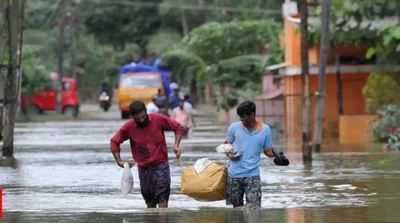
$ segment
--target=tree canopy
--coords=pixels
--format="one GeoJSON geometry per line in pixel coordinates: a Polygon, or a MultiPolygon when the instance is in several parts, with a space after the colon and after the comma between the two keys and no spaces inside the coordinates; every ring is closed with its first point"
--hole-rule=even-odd
{"type": "Polygon", "coordinates": [[[142,0],[116,1],[96,1],[98,2],[87,1],[83,7],[87,13],[86,14],[84,22],[88,32],[94,35],[101,43],[113,45],[119,48],[124,48],[126,43],[137,43],[143,50],[150,36],[157,31],[160,25],[161,21],[159,14],[159,5],[162,0],[154,0],[140,1],[142,0]]]}

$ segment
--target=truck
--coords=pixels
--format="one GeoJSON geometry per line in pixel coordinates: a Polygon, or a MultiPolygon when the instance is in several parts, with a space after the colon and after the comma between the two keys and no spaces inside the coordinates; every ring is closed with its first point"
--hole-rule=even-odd
{"type": "Polygon", "coordinates": [[[168,96],[170,94],[169,81],[169,72],[160,68],[143,64],[130,63],[121,67],[119,70],[118,82],[116,91],[115,93],[118,106],[121,114],[121,118],[125,119],[129,117],[129,106],[133,101],[138,100],[143,102],[146,104],[150,102],[157,94],[160,88],[161,92],[168,96]]]}

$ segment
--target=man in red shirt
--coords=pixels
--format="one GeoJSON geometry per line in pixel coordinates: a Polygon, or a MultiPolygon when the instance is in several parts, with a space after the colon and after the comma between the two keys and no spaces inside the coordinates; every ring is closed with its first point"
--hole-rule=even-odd
{"type": "Polygon", "coordinates": [[[114,135],[111,139],[111,151],[118,166],[123,167],[124,162],[128,162],[131,166],[137,163],[140,182],[141,192],[148,208],[153,208],[158,207],[167,209],[170,192],[170,187],[171,179],[168,161],[168,154],[164,131],[174,131],[175,135],[174,152],[178,161],[181,154],[180,143],[184,129],[175,121],[164,115],[155,113],[147,114],[145,104],[140,101],[135,101],[129,106],[130,114],[132,119],[126,122],[114,135]],[[120,146],[126,140],[130,141],[132,155],[134,160],[123,161],[120,156],[120,146]]]}

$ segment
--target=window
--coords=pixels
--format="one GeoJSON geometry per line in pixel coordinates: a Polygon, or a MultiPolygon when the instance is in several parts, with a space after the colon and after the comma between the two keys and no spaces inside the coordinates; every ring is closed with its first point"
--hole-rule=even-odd
{"type": "Polygon", "coordinates": [[[134,74],[130,74],[132,75],[122,75],[120,79],[120,86],[121,88],[128,87],[147,88],[145,87],[160,88],[161,86],[161,80],[159,75],[147,74],[140,75],[134,74]]]}

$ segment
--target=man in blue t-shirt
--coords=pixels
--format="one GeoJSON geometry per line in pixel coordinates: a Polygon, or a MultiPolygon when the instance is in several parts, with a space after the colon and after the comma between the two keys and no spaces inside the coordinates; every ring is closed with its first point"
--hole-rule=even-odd
{"type": "Polygon", "coordinates": [[[227,153],[228,158],[231,160],[228,170],[227,203],[237,207],[243,206],[244,202],[243,200],[244,194],[246,199],[246,206],[253,207],[261,207],[261,192],[260,169],[259,171],[261,157],[259,156],[263,153],[269,157],[275,157],[272,151],[271,130],[269,126],[255,119],[256,107],[255,102],[245,101],[238,106],[237,113],[240,118],[239,122],[232,123],[228,129],[225,143],[231,143],[235,152],[227,153]]]}

